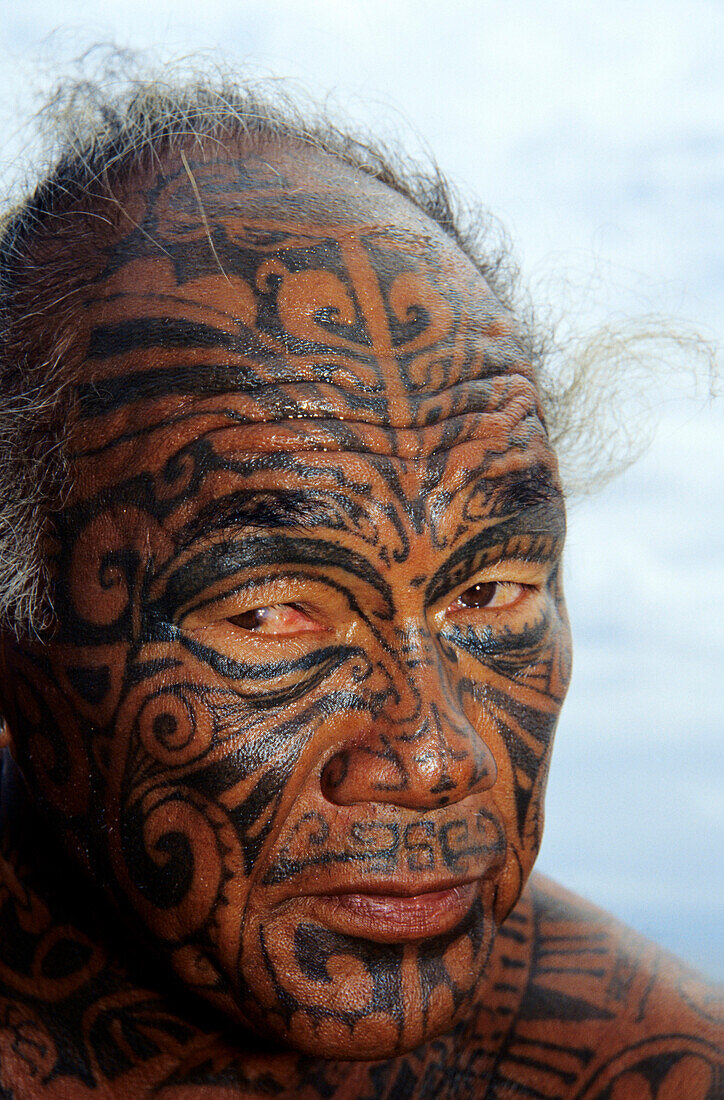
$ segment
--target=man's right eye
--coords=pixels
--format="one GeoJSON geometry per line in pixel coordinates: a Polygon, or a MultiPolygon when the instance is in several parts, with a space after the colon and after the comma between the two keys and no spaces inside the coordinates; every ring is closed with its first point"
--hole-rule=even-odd
{"type": "Polygon", "coordinates": [[[228,618],[228,622],[242,630],[257,634],[278,635],[286,635],[323,630],[324,628],[314,621],[301,609],[293,604],[277,604],[257,607],[228,618]]]}

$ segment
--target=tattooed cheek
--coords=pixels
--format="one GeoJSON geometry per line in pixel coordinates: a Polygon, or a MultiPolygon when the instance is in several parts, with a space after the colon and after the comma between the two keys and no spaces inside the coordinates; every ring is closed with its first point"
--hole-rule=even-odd
{"type": "Polygon", "coordinates": [[[514,674],[516,669],[539,660],[545,651],[555,643],[557,632],[551,629],[556,623],[543,607],[538,614],[516,624],[508,623],[487,623],[478,625],[470,621],[449,623],[442,632],[440,640],[446,651],[456,659],[463,653],[473,658],[482,665],[494,667],[503,662],[505,673],[514,674]]]}

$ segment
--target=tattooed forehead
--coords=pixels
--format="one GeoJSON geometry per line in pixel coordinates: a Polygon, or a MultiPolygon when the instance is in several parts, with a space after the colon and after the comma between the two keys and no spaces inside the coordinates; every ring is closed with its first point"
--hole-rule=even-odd
{"type": "Polygon", "coordinates": [[[552,464],[532,369],[521,350],[513,320],[463,253],[415,207],[375,181],[318,157],[311,165],[277,150],[272,161],[259,155],[213,164],[185,156],[124,199],[126,232],[103,248],[103,268],[90,283],[86,297],[84,371],[77,389],[78,457],[112,452],[121,464],[138,445],[159,447],[159,433],[187,440],[234,429],[234,448],[254,453],[343,452],[422,460],[455,452],[464,466],[479,462],[481,454],[517,467],[552,464]]]}

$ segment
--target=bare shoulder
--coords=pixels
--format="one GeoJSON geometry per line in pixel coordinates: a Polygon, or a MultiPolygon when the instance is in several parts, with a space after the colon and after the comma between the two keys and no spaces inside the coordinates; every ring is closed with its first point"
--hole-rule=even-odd
{"type": "Polygon", "coordinates": [[[638,1097],[648,1100],[713,1100],[724,1095],[724,991],[597,907],[536,874],[517,910],[518,929],[530,946],[528,981],[498,1069],[513,1084],[524,1082],[524,1068],[536,1064],[541,1096],[569,1096],[584,1100],[615,1100],[638,1097]]]}

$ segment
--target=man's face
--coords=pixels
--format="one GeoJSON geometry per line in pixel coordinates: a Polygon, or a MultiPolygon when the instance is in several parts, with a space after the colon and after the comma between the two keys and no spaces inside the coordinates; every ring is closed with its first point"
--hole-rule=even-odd
{"type": "Polygon", "coordinates": [[[464,255],[429,220],[384,187],[318,155],[280,149],[207,163],[189,154],[123,196],[129,219],[108,245],[88,286],[84,326],[85,365],[74,424],[73,491],[58,521],[55,635],[42,646],[18,646],[12,653],[15,748],[31,788],[63,825],[65,842],[162,949],[186,984],[256,1029],[325,1057],[383,1057],[447,1030],[477,996],[498,925],[516,902],[540,846],[543,796],[552,736],[569,675],[569,638],[559,576],[564,522],[555,462],[541,422],[532,372],[517,349],[508,317],[464,255]]]}

